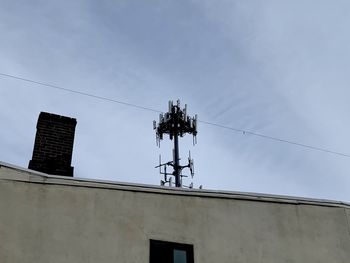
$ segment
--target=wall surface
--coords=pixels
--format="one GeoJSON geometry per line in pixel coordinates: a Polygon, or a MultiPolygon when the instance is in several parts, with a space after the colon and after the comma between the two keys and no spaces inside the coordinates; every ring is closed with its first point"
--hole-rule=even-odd
{"type": "Polygon", "coordinates": [[[350,263],[350,230],[349,225],[350,211],[348,206],[317,202],[311,203],[270,198],[269,202],[217,195],[193,194],[187,191],[175,191],[138,187],[110,187],[105,183],[78,182],[66,179],[43,177],[12,169],[0,167],[0,262],[53,263],[87,263],[91,262],[145,263],[149,262],[149,240],[154,239],[194,244],[195,263],[244,263],[287,263],[298,262],[350,263]]]}

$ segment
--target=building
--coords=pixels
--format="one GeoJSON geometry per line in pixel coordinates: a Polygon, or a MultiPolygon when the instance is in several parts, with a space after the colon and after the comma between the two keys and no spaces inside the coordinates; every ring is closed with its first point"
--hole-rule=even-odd
{"type": "Polygon", "coordinates": [[[342,202],[244,193],[172,188],[92,180],[50,175],[6,164],[0,162],[0,254],[0,262],[54,263],[65,262],[96,262],[143,263],[150,262],[151,252],[154,258],[160,253],[174,253],[179,257],[175,263],[191,262],[200,263],[226,262],[273,263],[302,262],[347,263],[350,258],[350,205],[342,202]]]}

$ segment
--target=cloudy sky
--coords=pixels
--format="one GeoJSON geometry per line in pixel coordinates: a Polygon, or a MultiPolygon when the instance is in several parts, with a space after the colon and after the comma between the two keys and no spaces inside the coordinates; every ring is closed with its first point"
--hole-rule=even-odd
{"type": "MultiPolygon", "coordinates": [[[[350,101],[350,2],[346,0],[267,1],[219,0],[186,0],[49,1],[1,0],[0,17],[0,72],[159,110],[167,110],[167,101],[171,99],[187,103],[190,115],[197,113],[201,120],[349,154],[350,154],[350,101]]],[[[159,185],[160,176],[154,167],[158,162],[158,154],[163,154],[163,160],[171,159],[171,142],[166,140],[157,148],[151,122],[159,116],[155,112],[138,109],[0,76],[0,160],[26,168],[31,157],[37,119],[41,110],[76,118],[78,122],[73,157],[76,177],[80,177],[159,185]]],[[[195,160],[195,188],[202,184],[204,188],[289,195],[350,201],[350,158],[277,142],[200,123],[197,146],[193,147],[190,135],[183,138],[180,147],[184,162],[190,149],[195,160]]]]}

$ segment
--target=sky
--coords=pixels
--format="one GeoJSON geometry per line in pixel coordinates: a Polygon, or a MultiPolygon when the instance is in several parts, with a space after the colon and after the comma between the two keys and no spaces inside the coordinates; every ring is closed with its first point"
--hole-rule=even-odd
{"type": "MultiPolygon", "coordinates": [[[[180,99],[182,105],[187,104],[189,115],[197,114],[200,120],[339,152],[350,155],[350,125],[348,115],[350,111],[350,30],[350,1],[308,0],[304,1],[254,0],[161,0],[41,1],[1,0],[0,19],[0,72],[57,86],[163,111],[167,110],[168,101],[180,99]]],[[[27,167],[32,154],[38,115],[43,111],[76,118],[77,122],[72,163],[76,177],[158,185],[162,178],[155,167],[160,153],[165,161],[171,160],[172,141],[166,139],[157,147],[152,122],[158,119],[157,113],[34,84],[0,75],[0,161],[27,167]]],[[[204,189],[262,193],[350,201],[350,158],[304,148],[205,124],[199,122],[197,144],[193,147],[191,135],[187,135],[180,140],[180,151],[184,165],[190,149],[195,163],[194,188],[202,184],[204,189]]],[[[188,184],[193,180],[185,179],[184,183],[188,184]]]]}

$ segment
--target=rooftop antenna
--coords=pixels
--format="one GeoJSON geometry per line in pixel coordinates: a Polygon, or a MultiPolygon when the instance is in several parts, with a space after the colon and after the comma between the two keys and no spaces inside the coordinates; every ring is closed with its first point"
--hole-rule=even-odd
{"type": "MultiPolygon", "coordinates": [[[[193,134],[193,145],[197,144],[196,143],[197,127],[197,115],[191,118],[187,113],[187,105],[181,110],[180,103],[179,99],[175,105],[173,101],[169,101],[168,108],[168,112],[159,114],[159,121],[158,126],[156,121],[153,121],[153,127],[156,132],[156,141],[158,146],[160,147],[160,142],[163,138],[164,134],[168,134],[170,139],[174,141],[173,160],[166,163],[162,163],[160,157],[158,166],[155,167],[160,169],[160,174],[164,174],[164,180],[161,181],[161,185],[165,185],[167,183],[172,187],[172,177],[167,176],[175,176],[175,187],[183,187],[182,178],[187,176],[182,174],[182,171],[185,167],[190,169],[192,179],[194,175],[194,163],[189,152],[188,164],[184,166],[180,165],[179,150],[179,137],[183,137],[186,133],[193,134]],[[168,173],[166,169],[167,165],[173,168],[173,173],[168,173]],[[160,168],[164,167],[163,170],[160,168]]],[[[190,188],[192,188],[194,184],[190,184],[190,188]]]]}

